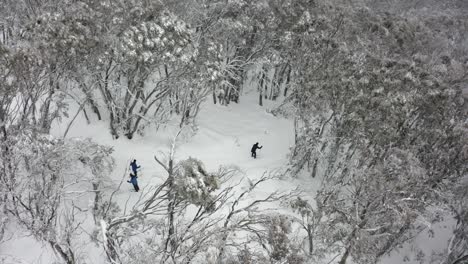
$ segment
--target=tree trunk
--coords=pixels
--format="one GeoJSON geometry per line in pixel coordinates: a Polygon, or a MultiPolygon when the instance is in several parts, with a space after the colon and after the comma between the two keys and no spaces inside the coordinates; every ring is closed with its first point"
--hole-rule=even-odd
{"type": "Polygon", "coordinates": [[[110,121],[109,127],[111,131],[111,134],[115,140],[119,138],[118,132],[116,126],[120,121],[120,117],[115,108],[115,102],[112,94],[109,89],[109,80],[111,72],[112,64],[113,60],[109,60],[109,62],[106,67],[104,75],[104,79],[98,79],[99,85],[99,89],[106,105],[109,112],[110,121]]]}
{"type": "Polygon", "coordinates": [[[290,81],[291,71],[291,67],[288,63],[288,70],[286,74],[287,77],[286,78],[285,86],[284,91],[284,97],[288,96],[287,95],[290,81]]]}
{"type": "Polygon", "coordinates": [[[313,242],[312,227],[309,223],[307,226],[307,230],[309,246],[309,255],[312,255],[313,254],[314,246],[313,242]]]}
{"type": "MultiPolygon", "coordinates": [[[[0,104],[0,130],[2,133],[2,141],[6,141],[7,139],[6,120],[5,122],[6,118],[5,115],[6,115],[4,110],[3,109],[3,108],[0,104]]],[[[6,148],[6,145],[5,146],[6,148]]]]}
{"type": "Polygon", "coordinates": [[[6,36],[6,29],[5,27],[7,26],[2,26],[2,43],[5,44],[6,44],[7,41],[6,36]]]}
{"type": "Polygon", "coordinates": [[[215,90],[213,87],[212,94],[214,104],[216,104],[217,103],[215,90]]]}
{"type": "Polygon", "coordinates": [[[231,82],[230,85],[228,87],[226,92],[225,93],[225,100],[227,106],[229,104],[231,100],[232,84],[231,82]]]}
{"type": "Polygon", "coordinates": [[[53,87],[49,87],[49,93],[44,103],[41,107],[41,118],[40,125],[41,131],[45,133],[49,133],[51,126],[51,124],[52,120],[49,120],[50,112],[50,107],[52,99],[53,94],[54,96],[55,91],[53,87]]]}
{"type": "Polygon", "coordinates": [[[180,114],[180,107],[179,109],[180,105],[178,91],[176,91],[175,96],[175,110],[176,114],[180,114]]]}
{"type": "Polygon", "coordinates": [[[259,96],[259,105],[262,106],[263,106],[263,101],[262,100],[263,96],[262,95],[262,91],[260,91],[259,96]]]}
{"type": "Polygon", "coordinates": [[[110,263],[117,264],[121,263],[119,256],[117,252],[117,245],[116,240],[113,234],[113,233],[107,231],[105,235],[106,237],[106,241],[104,241],[105,245],[105,252],[108,259],[110,263]]]}
{"type": "Polygon", "coordinates": [[[102,119],[102,115],[101,117],[100,111],[94,100],[92,98],[88,98],[88,102],[90,105],[93,111],[96,115],[99,121],[103,120],[102,119]]]}
{"type": "Polygon", "coordinates": [[[91,89],[90,89],[84,85],[80,85],[81,87],[81,89],[85,95],[87,99],[87,101],[93,111],[96,115],[99,121],[103,120],[99,109],[94,99],[93,100],[93,95],[91,89]]]}
{"type": "Polygon", "coordinates": [[[113,112],[111,110],[110,113],[110,125],[111,135],[112,135],[114,139],[118,139],[119,137],[119,135],[115,126],[116,120],[116,119],[113,112]]]}
{"type": "Polygon", "coordinates": [[[93,217],[95,224],[98,224],[98,221],[100,217],[98,214],[99,214],[99,207],[102,196],[101,191],[99,191],[99,183],[92,183],[93,190],[95,194],[94,202],[93,207],[93,217]]]}
{"type": "Polygon", "coordinates": [[[461,257],[460,257],[453,262],[453,264],[459,264],[468,263],[468,254],[466,255],[465,255],[461,257]]]}
{"type": "Polygon", "coordinates": [[[54,80],[52,75],[56,73],[53,73],[56,71],[56,67],[55,63],[51,63],[49,70],[50,70],[49,75],[49,89],[47,97],[44,103],[41,107],[40,111],[41,115],[40,124],[40,128],[42,132],[47,133],[50,131],[51,125],[52,120],[49,120],[50,112],[50,107],[53,95],[55,94],[55,88],[59,89],[58,88],[58,85],[57,80],[54,80]]]}
{"type": "MultiPolygon", "coordinates": [[[[294,117],[294,145],[297,145],[298,141],[297,138],[298,140],[298,130],[297,132],[298,126],[298,122],[297,117],[294,117]]],[[[295,154],[294,155],[295,157],[295,154]]]]}
{"type": "Polygon", "coordinates": [[[341,141],[340,137],[335,137],[335,142],[330,142],[332,143],[330,149],[330,150],[327,154],[327,167],[323,175],[324,175],[325,178],[331,177],[340,168],[337,168],[336,163],[340,164],[338,161],[340,160],[339,155],[340,157],[339,149],[340,151],[341,141]]]}
{"type": "Polygon", "coordinates": [[[165,252],[169,252],[175,249],[176,248],[175,231],[174,221],[175,209],[175,194],[173,188],[173,180],[174,182],[173,175],[173,162],[172,157],[169,161],[168,172],[169,176],[168,187],[169,191],[168,195],[169,199],[168,210],[168,226],[169,224],[168,232],[168,236],[165,245],[165,252]]]}
{"type": "Polygon", "coordinates": [[[264,86],[263,88],[265,81],[265,75],[264,68],[262,65],[262,72],[261,72],[259,80],[260,80],[259,86],[258,91],[259,89],[259,105],[262,106],[263,106],[263,102],[262,100],[263,96],[263,92],[264,86]]]}
{"type": "Polygon", "coordinates": [[[275,76],[274,80],[275,82],[275,86],[274,91],[272,95],[271,100],[275,100],[277,99],[279,95],[281,90],[281,86],[283,85],[284,81],[284,77],[287,66],[287,64],[283,64],[275,69],[275,76]]]}
{"type": "Polygon", "coordinates": [[[311,174],[312,178],[315,178],[317,173],[318,159],[319,158],[315,158],[313,162],[312,170],[311,174]]]}
{"type": "Polygon", "coordinates": [[[364,227],[367,221],[365,218],[369,207],[372,202],[373,201],[367,201],[367,202],[359,216],[359,218],[361,221],[353,230],[349,236],[345,244],[347,244],[348,245],[344,254],[339,262],[339,264],[346,264],[347,258],[349,257],[353,243],[356,237],[356,232],[357,234],[358,230],[364,227]]]}
{"type": "Polygon", "coordinates": [[[59,245],[55,242],[51,241],[49,241],[50,246],[52,247],[54,251],[58,253],[67,264],[75,264],[75,258],[73,253],[69,248],[66,253],[65,250],[59,245]]]}
{"type": "Polygon", "coordinates": [[[89,117],[85,108],[83,108],[83,113],[85,118],[88,125],[91,123],[89,117]]]}
{"type": "Polygon", "coordinates": [[[76,118],[82,110],[84,110],[85,103],[83,102],[80,106],[80,107],[67,126],[65,131],[64,134],[63,138],[65,138],[69,131],[76,118]]]}
{"type": "Polygon", "coordinates": [[[339,264],[346,264],[347,259],[349,256],[351,246],[348,246],[346,249],[345,253],[344,254],[341,259],[340,258],[339,264]]]}
{"type": "Polygon", "coordinates": [[[274,68],[274,74],[272,78],[271,84],[270,93],[268,97],[269,100],[271,100],[273,99],[273,95],[275,88],[276,90],[277,85],[278,75],[279,73],[278,68],[279,68],[277,64],[274,68]]]}

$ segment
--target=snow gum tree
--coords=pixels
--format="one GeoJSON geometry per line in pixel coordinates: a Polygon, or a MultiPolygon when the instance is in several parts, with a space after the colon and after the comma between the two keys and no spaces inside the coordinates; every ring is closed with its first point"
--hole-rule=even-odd
{"type": "Polygon", "coordinates": [[[124,135],[131,139],[137,132],[142,133],[146,125],[151,124],[158,126],[168,120],[174,113],[180,116],[181,123],[192,123],[206,94],[206,90],[202,82],[192,82],[200,75],[192,64],[197,54],[195,46],[191,44],[193,32],[186,23],[158,2],[136,1],[122,1],[110,3],[83,0],[66,2],[56,6],[46,2],[38,4],[33,15],[22,17],[24,23],[17,31],[25,32],[18,39],[37,54],[42,65],[42,70],[48,79],[40,82],[48,92],[40,98],[44,103],[40,106],[40,110],[46,118],[39,121],[45,132],[49,129],[51,117],[64,94],[78,103],[89,122],[90,118],[86,111],[89,106],[98,119],[108,118],[110,130],[114,138],[124,135]]]}
{"type": "Polygon", "coordinates": [[[120,45],[118,51],[116,72],[125,83],[116,83],[115,91],[105,90],[103,96],[114,109],[115,113],[115,125],[122,124],[125,133],[128,138],[132,138],[133,134],[137,131],[139,124],[154,105],[158,103],[160,108],[165,101],[160,98],[167,98],[172,88],[177,85],[176,77],[186,71],[192,55],[188,53],[187,46],[190,40],[190,32],[185,23],[179,20],[171,13],[153,10],[153,14],[146,14],[150,18],[154,16],[153,20],[143,22],[124,30],[122,35],[119,39],[120,45]],[[122,89],[118,85],[123,85],[126,90],[121,98],[117,97],[122,89]],[[151,79],[157,69],[160,73],[156,80],[151,79]]]}
{"type": "Polygon", "coordinates": [[[98,200],[100,195],[94,187],[99,182],[104,182],[107,175],[112,169],[113,159],[109,156],[113,149],[95,144],[88,140],[81,140],[77,139],[69,141],[59,140],[35,131],[26,129],[2,142],[2,147],[7,150],[7,156],[2,156],[0,168],[2,172],[1,183],[3,212],[14,220],[29,234],[40,242],[45,242],[66,264],[82,263],[81,255],[87,241],[81,230],[81,225],[95,214],[85,214],[89,206],[80,198],[85,194],[98,200]]]}
{"type": "Polygon", "coordinates": [[[82,1],[78,6],[82,12],[86,12],[92,15],[86,16],[87,23],[98,25],[89,31],[90,37],[97,39],[98,45],[89,52],[91,56],[86,57],[74,78],[89,104],[99,119],[103,118],[103,110],[98,102],[102,102],[109,117],[110,130],[114,138],[124,135],[131,140],[136,132],[141,132],[146,124],[164,122],[172,112],[173,103],[177,105],[177,111],[179,115],[180,92],[191,87],[182,87],[180,82],[189,69],[190,62],[195,54],[195,49],[190,45],[191,37],[191,31],[185,23],[158,3],[150,3],[143,1],[125,1],[113,3],[99,3],[82,1]],[[170,99],[173,94],[177,94],[177,100],[170,99]]]}
{"type": "MultiPolygon", "coordinates": [[[[2,216],[2,230],[11,220],[33,237],[51,247],[65,263],[77,263],[81,261],[78,255],[82,244],[79,239],[81,233],[79,229],[84,217],[80,212],[86,209],[86,205],[80,204],[80,199],[70,201],[84,193],[92,197],[92,187],[82,183],[92,181],[93,176],[104,178],[110,170],[112,160],[109,156],[111,149],[90,143],[55,139],[44,132],[48,132],[53,121],[60,120],[61,116],[66,116],[67,105],[64,101],[67,87],[63,81],[66,69],[51,70],[50,66],[58,61],[61,66],[66,67],[61,51],[50,49],[48,55],[41,54],[41,45],[0,46],[0,74],[2,81],[0,85],[0,169],[2,216]],[[86,166],[82,163],[87,159],[86,166]],[[74,188],[80,188],[79,192],[74,188]]],[[[41,36],[37,36],[39,42],[47,38],[47,31],[41,36]]],[[[51,21],[50,31],[58,30],[51,21]]],[[[25,34],[35,34],[33,29],[25,34]]]]}
{"type": "Polygon", "coordinates": [[[194,42],[198,47],[199,63],[204,74],[204,78],[211,90],[213,102],[227,105],[231,102],[238,102],[242,90],[242,86],[247,79],[247,72],[258,64],[264,59],[267,52],[269,35],[264,33],[270,28],[272,14],[268,7],[267,1],[211,1],[207,3],[197,0],[174,3],[170,8],[179,14],[195,27],[194,42]]]}
{"type": "MultiPolygon", "coordinates": [[[[431,59],[425,54],[438,51],[427,49],[428,38],[433,31],[422,23],[390,14],[381,15],[365,8],[346,13],[336,7],[325,8],[319,5],[314,8],[302,7],[304,20],[293,21],[284,33],[284,41],[295,48],[283,55],[293,57],[294,89],[289,98],[294,104],[298,120],[296,130],[296,145],[292,152],[292,172],[297,173],[306,168],[312,177],[321,177],[322,184],[316,198],[317,206],[327,217],[322,217],[317,229],[318,246],[325,246],[329,253],[336,251],[339,263],[344,264],[350,258],[361,263],[373,263],[397,246],[409,239],[421,221],[430,223],[441,220],[439,211],[447,205],[442,194],[452,191],[466,173],[468,168],[463,161],[467,145],[462,128],[465,121],[458,83],[463,81],[464,75],[455,71],[450,74],[441,74],[447,67],[465,67],[454,58],[447,59],[442,56],[431,59]]],[[[459,44],[448,50],[460,54],[459,44]]]]}
{"type": "Polygon", "coordinates": [[[38,128],[44,131],[48,131],[52,122],[59,119],[66,113],[67,105],[64,101],[64,93],[60,90],[54,90],[53,94],[50,93],[50,85],[49,81],[51,77],[50,72],[44,69],[44,64],[42,58],[33,50],[26,48],[8,48],[2,45],[0,53],[0,59],[3,65],[1,74],[3,81],[1,85],[1,106],[0,115],[2,131],[4,139],[8,136],[8,129],[12,131],[30,126],[38,128]]]}
{"type": "Polygon", "coordinates": [[[82,13],[73,5],[67,9],[61,5],[53,6],[46,4],[40,8],[34,16],[25,21],[25,25],[22,30],[24,31],[24,37],[18,41],[22,42],[34,52],[41,62],[41,70],[47,79],[41,80],[40,84],[46,89],[47,93],[41,96],[42,103],[39,110],[41,112],[42,118],[38,120],[43,132],[48,132],[51,126],[51,120],[57,117],[56,110],[62,104],[66,94],[69,92],[71,75],[78,67],[80,61],[89,55],[88,50],[92,50],[97,44],[96,38],[91,35],[91,29],[92,25],[88,23],[89,18],[77,16],[82,13]]]}

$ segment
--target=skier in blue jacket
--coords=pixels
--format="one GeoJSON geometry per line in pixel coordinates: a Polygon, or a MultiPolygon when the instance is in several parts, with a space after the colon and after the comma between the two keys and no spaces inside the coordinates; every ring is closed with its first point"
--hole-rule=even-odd
{"type": "Polygon", "coordinates": [[[136,164],[136,159],[134,159],[130,164],[132,170],[134,175],[135,175],[136,178],[137,175],[137,169],[141,167],[136,164]]]}
{"type": "Polygon", "coordinates": [[[139,188],[137,180],[137,176],[135,174],[131,173],[130,174],[130,179],[131,177],[130,181],[128,181],[126,182],[132,183],[133,186],[136,192],[140,191],[139,190],[139,188]]]}
{"type": "Polygon", "coordinates": [[[132,184],[136,192],[140,191],[139,190],[139,188],[137,178],[137,169],[141,167],[136,164],[136,159],[134,159],[130,164],[130,165],[132,172],[130,174],[130,180],[126,182],[131,183],[133,183],[132,184]]]}

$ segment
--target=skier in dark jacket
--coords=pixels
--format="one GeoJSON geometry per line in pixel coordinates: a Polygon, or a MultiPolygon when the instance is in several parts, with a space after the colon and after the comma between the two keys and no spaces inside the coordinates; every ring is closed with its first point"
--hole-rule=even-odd
{"type": "Polygon", "coordinates": [[[259,149],[260,149],[264,146],[260,146],[259,148],[259,143],[257,142],[252,146],[251,151],[251,156],[255,158],[256,158],[256,150],[259,149]]]}
{"type": "Polygon", "coordinates": [[[134,175],[137,176],[137,169],[141,167],[139,166],[137,166],[136,161],[136,159],[134,159],[130,164],[132,170],[134,175]]]}
{"type": "Polygon", "coordinates": [[[139,188],[136,174],[130,173],[130,178],[132,178],[128,181],[126,182],[132,183],[133,186],[136,192],[140,191],[139,190],[139,188]]]}

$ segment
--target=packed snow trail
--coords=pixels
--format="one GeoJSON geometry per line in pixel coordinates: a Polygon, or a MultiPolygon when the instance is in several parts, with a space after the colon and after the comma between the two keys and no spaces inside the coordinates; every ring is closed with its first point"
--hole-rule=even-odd
{"type": "MultiPolygon", "coordinates": [[[[291,121],[284,118],[274,116],[266,111],[269,107],[273,107],[272,102],[266,101],[263,107],[258,105],[258,97],[247,94],[242,97],[239,104],[232,103],[228,106],[214,105],[209,99],[204,103],[197,118],[197,130],[194,134],[182,133],[176,149],[175,161],[193,157],[201,160],[210,171],[215,171],[220,165],[236,165],[240,167],[246,176],[255,178],[267,171],[272,171],[286,166],[289,149],[294,143],[293,125],[291,121]],[[257,151],[257,159],[253,159],[250,155],[250,149],[255,142],[259,142],[263,148],[257,151]]],[[[113,181],[120,181],[131,160],[136,159],[138,164],[142,167],[139,177],[139,185],[143,190],[146,185],[158,182],[168,176],[154,160],[154,154],[163,159],[169,151],[171,142],[177,130],[176,122],[159,131],[152,132],[149,128],[143,137],[139,137],[129,140],[122,136],[117,140],[112,139],[106,121],[94,122],[90,125],[86,124],[84,118],[77,119],[66,137],[89,137],[101,144],[113,146],[116,165],[112,177],[113,181]]],[[[54,131],[54,136],[62,136],[67,125],[67,121],[57,125],[54,131]]],[[[132,190],[131,186],[123,185],[125,189],[132,190]]]]}

